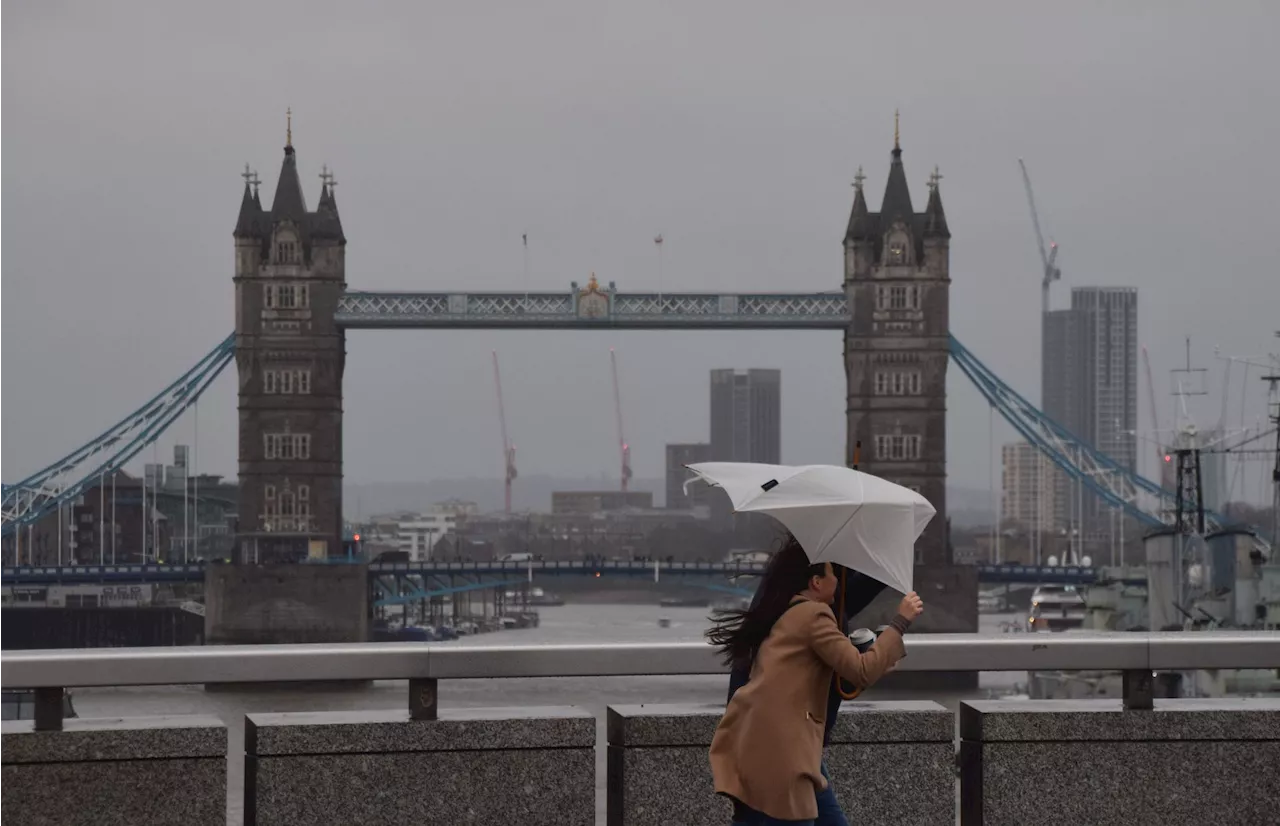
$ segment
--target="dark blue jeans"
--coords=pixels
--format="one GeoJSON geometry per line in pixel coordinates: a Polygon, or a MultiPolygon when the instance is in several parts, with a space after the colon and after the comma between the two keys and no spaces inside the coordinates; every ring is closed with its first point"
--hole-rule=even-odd
{"type": "Polygon", "coordinates": [[[830,783],[829,775],[824,761],[821,767],[822,775],[829,780],[826,789],[816,793],[818,816],[815,820],[781,820],[752,810],[748,807],[740,805],[741,812],[731,826],[850,826],[843,814],[830,783]]]}
{"type": "Polygon", "coordinates": [[[815,826],[815,820],[784,820],[771,817],[767,815],[750,809],[744,806],[741,813],[732,822],[732,826],[815,826]]]}
{"type": "Polygon", "coordinates": [[[818,817],[814,822],[814,826],[850,826],[838,802],[833,788],[830,783],[830,779],[824,759],[821,765],[821,772],[828,781],[827,788],[816,795],[816,799],[818,810],[818,817]]]}

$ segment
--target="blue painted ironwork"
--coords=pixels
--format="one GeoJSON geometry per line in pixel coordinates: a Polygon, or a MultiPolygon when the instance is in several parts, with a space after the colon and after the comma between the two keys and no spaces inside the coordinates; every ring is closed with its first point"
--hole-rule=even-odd
{"type": "Polygon", "coordinates": [[[185,564],[91,565],[81,566],[30,566],[4,567],[0,576],[3,585],[40,585],[118,583],[185,582],[203,582],[205,573],[205,562],[185,564]]]}
{"type": "Polygon", "coordinates": [[[1145,576],[1124,576],[1117,579],[1110,576],[1106,569],[1078,566],[1040,566],[1009,564],[977,566],[979,581],[985,584],[1055,584],[1085,586],[1101,581],[1119,581],[1125,584],[1138,585],[1147,583],[1145,576]]]}
{"type": "Polygon", "coordinates": [[[764,571],[764,564],[743,562],[685,562],[606,560],[562,560],[532,561],[425,562],[369,563],[370,575],[431,576],[469,574],[501,574],[594,576],[595,574],[652,577],[656,566],[659,577],[687,575],[728,577],[758,575],[764,571]]]}
{"type": "Polygon", "coordinates": [[[18,528],[33,524],[58,508],[76,500],[106,475],[116,471],[154,441],[197,399],[234,357],[234,334],[226,338],[189,370],[141,407],[102,434],[58,461],[14,484],[3,486],[0,536],[11,536],[18,528]]]}
{"type": "MultiPolygon", "coordinates": [[[[338,323],[350,328],[430,327],[535,328],[729,329],[738,328],[797,329],[845,329],[852,319],[843,292],[798,294],[617,293],[612,284],[602,288],[593,278],[587,286],[562,293],[395,293],[348,292],[341,297],[337,314],[338,323]]],[[[234,336],[229,336],[195,366],[147,404],[80,449],[21,482],[3,487],[3,535],[7,536],[77,498],[106,474],[114,472],[159,436],[198,397],[234,356],[234,336]]],[[[1172,524],[1174,494],[1122,467],[1071,434],[1014,391],[953,337],[949,338],[952,359],[995,409],[1055,464],[1112,505],[1150,526],[1172,524]]],[[[1205,520],[1213,530],[1228,526],[1227,519],[1209,512],[1205,520]]],[[[1254,529],[1258,549],[1269,553],[1269,543],[1254,529]]]]}
{"type": "Polygon", "coordinates": [[[375,607],[409,604],[428,599],[481,590],[512,587],[525,584],[524,580],[514,580],[484,581],[454,586],[446,586],[429,589],[419,589],[406,593],[384,596],[374,601],[375,607]]]}
{"type": "MultiPolygon", "coordinates": [[[[950,339],[950,352],[953,361],[975,385],[991,405],[1029,442],[1047,456],[1072,479],[1080,481],[1110,506],[1122,508],[1127,514],[1149,526],[1169,526],[1175,523],[1175,493],[1127,469],[1074,435],[1051,419],[1005,383],[952,335],[950,339]]],[[[1232,524],[1219,514],[1207,511],[1204,516],[1208,530],[1219,530],[1232,524]]],[[[1271,544],[1254,528],[1255,545],[1266,554],[1271,544]]]]}
{"type": "Polygon", "coordinates": [[[844,292],[823,293],[617,293],[612,284],[603,288],[593,281],[580,290],[575,283],[569,292],[400,293],[348,292],[340,298],[335,321],[347,329],[434,328],[579,329],[597,327],[633,329],[792,329],[845,330],[851,319],[844,292]]]}

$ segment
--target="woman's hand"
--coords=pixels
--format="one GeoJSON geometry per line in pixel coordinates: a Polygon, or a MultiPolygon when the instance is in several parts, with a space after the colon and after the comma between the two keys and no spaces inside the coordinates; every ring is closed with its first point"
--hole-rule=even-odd
{"type": "Polygon", "coordinates": [[[908,620],[913,620],[919,616],[923,610],[923,604],[921,599],[917,593],[913,591],[904,596],[898,608],[898,614],[908,620]]]}

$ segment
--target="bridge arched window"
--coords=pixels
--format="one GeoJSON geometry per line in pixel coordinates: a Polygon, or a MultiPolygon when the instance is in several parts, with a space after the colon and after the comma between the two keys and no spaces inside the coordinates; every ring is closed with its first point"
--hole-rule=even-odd
{"type": "Polygon", "coordinates": [[[273,258],[273,263],[280,264],[293,264],[300,263],[301,257],[301,251],[297,236],[286,230],[277,233],[274,241],[273,258]]]}
{"type": "Polygon", "coordinates": [[[263,505],[262,509],[263,523],[263,529],[269,531],[275,529],[275,521],[279,515],[279,502],[275,485],[269,484],[264,486],[263,491],[263,505]]]}

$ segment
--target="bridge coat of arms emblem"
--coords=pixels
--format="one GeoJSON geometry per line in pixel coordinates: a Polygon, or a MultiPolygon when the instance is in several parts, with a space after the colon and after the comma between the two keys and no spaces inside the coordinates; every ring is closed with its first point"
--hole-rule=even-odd
{"type": "Polygon", "coordinates": [[[575,283],[576,297],[576,313],[578,317],[583,319],[602,320],[608,318],[610,314],[612,293],[612,285],[608,288],[601,288],[594,273],[592,273],[586,286],[578,290],[575,283]]]}

